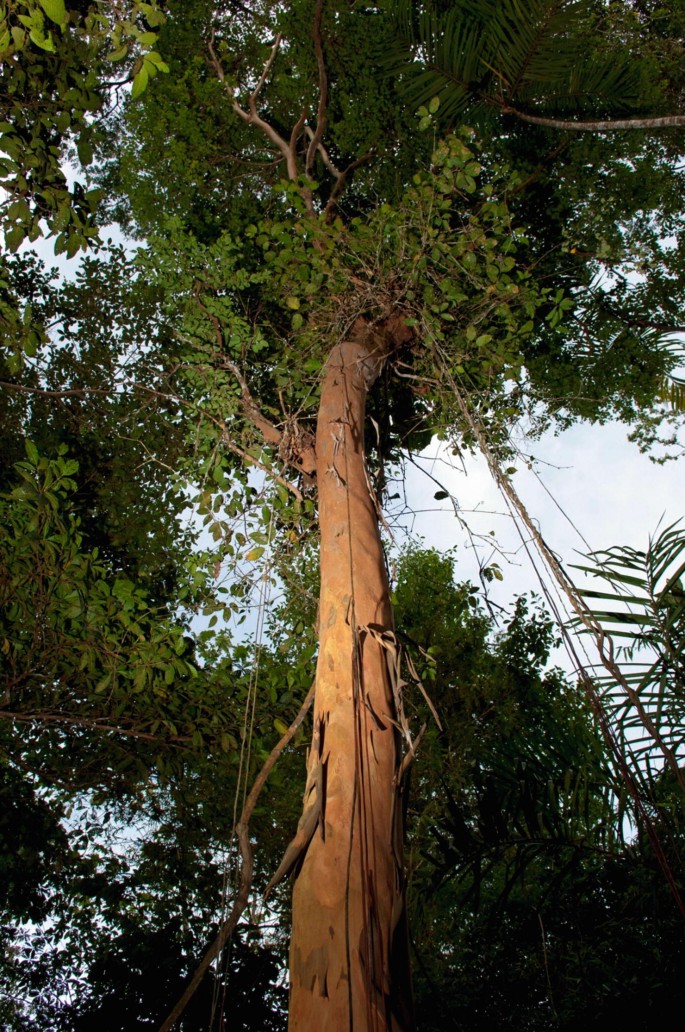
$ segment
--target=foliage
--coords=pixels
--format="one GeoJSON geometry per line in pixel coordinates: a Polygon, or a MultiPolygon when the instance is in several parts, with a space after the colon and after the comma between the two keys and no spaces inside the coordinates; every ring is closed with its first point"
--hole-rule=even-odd
{"type": "MultiPolygon", "coordinates": [[[[247,6],[227,0],[214,4],[203,0],[170,0],[168,21],[160,31],[159,47],[170,67],[170,76],[153,81],[141,104],[126,106],[116,113],[99,181],[106,194],[105,204],[128,231],[146,237],[171,216],[181,220],[184,231],[208,243],[222,231],[235,232],[262,215],[288,211],[278,187],[285,177],[269,141],[235,115],[231,101],[252,91],[278,32],[286,38],[269,86],[260,97],[260,114],[288,136],[304,110],[312,118],[318,107],[319,74],[312,44],[313,3],[308,1],[281,8],[260,0],[247,6]]],[[[381,199],[391,201],[404,189],[418,165],[429,161],[432,139],[416,135],[414,111],[399,101],[393,79],[377,74],[377,55],[387,44],[387,23],[378,11],[335,1],[323,5],[327,81],[326,150],[339,172],[350,169],[338,202],[346,216],[368,212],[381,199]]],[[[335,184],[318,153],[313,175],[322,204],[327,204],[335,184]]]]}
{"type": "MultiPolygon", "coordinates": [[[[109,1029],[159,1024],[223,910],[218,888],[231,877],[224,844],[230,836],[230,815],[224,800],[232,788],[231,765],[194,756],[161,782],[152,780],[140,794],[117,797],[109,791],[98,800],[81,792],[52,791],[46,800],[44,791],[35,790],[33,805],[29,779],[8,767],[7,815],[21,815],[10,833],[0,837],[1,855],[12,889],[12,848],[18,848],[28,864],[21,891],[28,896],[41,850],[47,862],[42,873],[40,908],[29,911],[34,927],[21,926],[19,901],[8,892],[3,902],[6,984],[12,987],[17,1010],[7,1028],[40,1027],[85,1030],[106,1019],[109,1029]]],[[[282,944],[274,934],[266,945],[256,924],[245,924],[234,941],[232,954],[218,977],[208,976],[185,1018],[182,1028],[205,1028],[212,1014],[231,1012],[237,1028],[250,1028],[250,1014],[266,1029],[279,1026],[283,1008],[283,989],[279,984],[282,944]]]]}
{"type": "Polygon", "coordinates": [[[101,114],[109,96],[133,77],[133,94],[140,95],[150,76],[168,69],[154,48],[157,37],[156,29],[165,20],[156,0],[121,5],[102,2],[79,3],[62,0],[7,0],[0,7],[0,55],[2,59],[2,103],[0,107],[0,180],[5,196],[1,210],[6,248],[15,253],[25,239],[34,242],[47,230],[55,237],[55,253],[73,257],[80,249],[85,251],[99,235],[94,216],[101,196],[99,190],[87,190],[78,180],[70,187],[61,163],[67,155],[85,169],[92,163],[97,132],[96,116],[101,114]],[[120,82],[109,81],[110,71],[122,60],[127,73],[120,82]]]}
{"type": "MultiPolygon", "coordinates": [[[[414,769],[411,799],[410,896],[413,902],[416,993],[422,1028],[473,1027],[506,1015],[511,1028],[572,1028],[577,1020],[596,1021],[613,1006],[620,981],[636,1013],[660,1007],[660,993],[674,995],[680,946],[671,906],[645,842],[624,843],[621,822],[623,790],[608,766],[584,702],[556,671],[543,671],[555,633],[547,616],[521,599],[497,640],[472,584],[454,584],[454,558],[414,547],[398,559],[394,593],[398,632],[440,715],[442,731],[435,726],[420,692],[409,683],[404,706],[413,727],[429,722],[414,769]],[[635,915],[658,912],[659,920],[634,921],[635,915]]],[[[79,997],[60,1012],[64,1028],[87,1029],[107,1011],[115,1027],[160,1020],[211,937],[221,909],[217,893],[226,854],[236,771],[234,754],[192,752],[137,790],[112,780],[91,802],[80,792],[53,793],[44,832],[26,801],[25,774],[17,783],[21,808],[33,829],[28,851],[62,850],[61,864],[36,867],[36,876],[53,880],[34,919],[53,913],[64,947],[55,954],[55,931],[32,935],[33,960],[8,973],[19,994],[30,999],[40,1027],[51,1027],[57,999],[78,972],[79,997]],[[54,820],[67,805],[71,812],[64,832],[54,820]]],[[[287,716],[303,690],[313,644],[308,628],[313,620],[313,570],[286,568],[288,593],[275,617],[274,651],[261,648],[253,763],[274,735],[274,712],[287,716]]],[[[227,993],[236,1026],[281,1027],[283,942],[268,931],[271,915],[256,908],[233,948],[227,993]]],[[[275,773],[266,804],[256,816],[258,880],[264,884],[296,818],[305,737],[275,773]]],[[[203,1027],[221,984],[208,980],[202,987],[183,1027],[203,1027]]],[[[228,699],[236,718],[249,699],[244,686],[228,699]]],[[[10,904],[7,926],[16,928],[16,903],[10,904]]],[[[246,670],[256,655],[247,647],[242,653],[246,670]]],[[[14,958],[23,956],[16,938],[14,958]]]]}
{"type": "Polygon", "coordinates": [[[15,304],[23,325],[34,335],[33,345],[22,353],[11,318],[5,323],[0,360],[3,417],[0,433],[6,465],[0,473],[0,486],[8,489],[13,463],[25,457],[24,437],[33,441],[41,453],[51,455],[64,444],[72,456],[78,456],[79,476],[74,499],[84,537],[116,570],[145,585],[146,591],[162,605],[174,594],[181,556],[191,540],[184,516],[188,496],[183,491],[181,455],[188,422],[183,400],[169,379],[178,357],[167,327],[159,320],[157,300],[147,284],[132,276],[127,256],[121,247],[101,247],[96,257],[83,259],[73,279],[56,285],[53,275],[37,259],[18,255],[9,259],[15,304]]]}
{"type": "Polygon", "coordinates": [[[619,109],[636,103],[645,68],[607,39],[607,25],[601,22],[597,4],[583,0],[532,0],[524,10],[513,0],[480,3],[418,4],[401,0],[396,5],[397,26],[405,48],[392,51],[387,60],[396,71],[407,78],[407,95],[415,106],[427,103],[434,95],[440,98],[443,118],[452,123],[466,110],[476,108],[476,116],[535,105],[537,111],[553,111],[557,116],[572,111],[587,115],[588,104],[619,109]]]}
{"type": "MultiPolygon", "coordinates": [[[[414,548],[399,563],[396,596],[398,628],[438,671],[430,687],[443,727],[428,731],[422,742],[412,784],[409,859],[416,997],[420,1029],[456,1028],[575,1029],[582,1023],[598,1030],[618,1008],[631,1028],[648,1029],[654,1013],[666,1014],[671,998],[681,999],[682,924],[643,832],[631,841],[623,836],[625,788],[610,763],[583,696],[557,671],[544,669],[555,632],[546,614],[519,598],[503,631],[488,644],[491,622],[481,610],[472,587],[453,582],[454,559],[414,548]]],[[[684,817],[672,781],[655,788],[663,803],[659,834],[677,872],[684,817]]]]}
{"type": "Polygon", "coordinates": [[[682,326],[682,178],[677,137],[668,128],[650,136],[640,131],[607,134],[568,132],[568,123],[542,119],[545,129],[521,122],[526,112],[576,118],[590,130],[594,119],[620,115],[626,107],[641,114],[682,109],[675,85],[678,74],[680,4],[674,6],[671,18],[658,8],[540,0],[522,9],[515,3],[412,4],[401,1],[395,5],[398,39],[386,50],[385,61],[398,75],[411,104],[427,104],[433,97],[438,123],[447,128],[466,113],[487,141],[486,153],[508,160],[519,170],[523,187],[511,192],[511,211],[526,227],[538,281],[555,282],[564,292],[564,320],[552,316],[543,334],[533,336],[524,351],[524,363],[531,376],[529,391],[556,410],[553,419],[564,426],[577,417],[606,419],[610,414],[637,424],[636,437],[645,451],[662,442],[668,456],[678,454],[676,438],[659,433],[665,410],[659,399],[670,393],[673,373],[682,362],[682,346],[675,334],[682,326]]]}
{"type": "Polygon", "coordinates": [[[95,549],[86,549],[70,500],[79,463],[66,457],[63,445],[54,459],[40,456],[32,442],[27,442],[27,461],[16,464],[17,484],[1,501],[0,552],[3,674],[2,683],[5,716],[125,729],[134,734],[171,736],[184,739],[210,731],[218,710],[194,662],[192,642],[184,635],[184,628],[150,605],[143,590],[123,575],[113,573],[95,549]]]}
{"type": "MultiPolygon", "coordinates": [[[[350,222],[283,216],[246,226],[241,237],[226,233],[209,246],[181,233],[173,221],[139,258],[145,277],[170,299],[169,314],[183,306],[177,333],[187,345],[188,375],[193,393],[202,395],[211,381],[212,389],[202,406],[206,450],[227,439],[226,424],[232,418],[231,447],[272,470],[277,457],[261,446],[234,375],[238,367],[249,372],[249,384],[268,419],[298,421],[294,434],[309,431],[316,410],[318,377],[331,339],[360,318],[378,320],[399,309],[417,329],[417,340],[400,355],[395,366],[406,376],[430,384],[431,402],[407,391],[399,377],[388,377],[384,407],[374,412],[383,434],[380,450],[395,458],[400,448],[421,447],[435,431],[459,421],[453,397],[454,378],[467,381],[472,402],[494,423],[497,410],[510,420],[516,408],[509,385],[520,375],[520,348],[531,332],[538,307],[547,303],[548,290],[537,291],[527,272],[516,265],[517,252],[526,246],[512,226],[502,198],[511,181],[503,169],[493,183],[476,186],[480,166],[469,133],[444,140],[433,152],[430,172],[418,173],[395,209],[387,204],[350,222]]],[[[287,460],[289,452],[281,447],[278,458],[287,460]]]]}
{"type": "Polygon", "coordinates": [[[685,536],[681,526],[674,524],[658,532],[650,541],[646,551],[621,545],[589,555],[592,565],[577,568],[604,582],[605,591],[586,587],[582,592],[592,609],[592,615],[603,631],[617,643],[616,654],[623,676],[620,681],[603,670],[597,680],[607,709],[612,714],[621,737],[621,749],[636,756],[642,765],[664,760],[655,751],[655,737],[682,763],[682,744],[685,631],[685,596],[682,579],[685,568],[685,536]]]}

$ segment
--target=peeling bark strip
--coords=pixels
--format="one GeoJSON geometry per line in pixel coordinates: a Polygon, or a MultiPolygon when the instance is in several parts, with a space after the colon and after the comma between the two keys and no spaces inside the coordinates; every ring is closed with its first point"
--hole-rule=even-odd
{"type": "Polygon", "coordinates": [[[315,739],[309,758],[306,809],[288,864],[299,868],[294,885],[290,972],[291,977],[290,1032],[404,1032],[412,1027],[407,940],[405,922],[398,776],[400,756],[396,709],[382,641],[362,629],[393,632],[393,617],[375,504],[369,492],[363,448],[365,401],[389,351],[409,334],[399,321],[371,332],[360,320],[349,339],[333,349],[324,372],[316,441],[321,551],[320,642],[314,715],[315,739]]]}

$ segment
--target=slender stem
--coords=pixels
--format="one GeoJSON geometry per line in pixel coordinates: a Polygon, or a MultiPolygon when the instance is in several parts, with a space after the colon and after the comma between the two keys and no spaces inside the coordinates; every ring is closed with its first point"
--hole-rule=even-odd
{"type": "Polygon", "coordinates": [[[253,854],[249,834],[249,822],[261,792],[271,771],[282,753],[292,740],[303,721],[314,699],[315,681],[311,686],[297,715],[286,732],[272,750],[256,778],[250,791],[235,829],[241,856],[241,871],[240,884],[231,912],[221,926],[215,938],[195,970],[183,994],[159,1028],[159,1032],[169,1032],[179,1020],[196,991],[213,960],[217,957],[231,936],[248,903],[253,874],[253,854]]]}
{"type": "Polygon", "coordinates": [[[313,168],[315,155],[318,147],[322,140],[326,122],[326,114],[328,94],[328,85],[321,34],[321,25],[324,0],[317,0],[312,29],[312,34],[318,69],[319,87],[319,96],[316,126],[310,141],[305,162],[305,173],[309,176],[313,168]]]}

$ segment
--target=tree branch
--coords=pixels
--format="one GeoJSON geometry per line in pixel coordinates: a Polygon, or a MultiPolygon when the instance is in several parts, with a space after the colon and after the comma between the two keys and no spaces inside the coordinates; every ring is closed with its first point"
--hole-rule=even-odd
{"type": "Polygon", "coordinates": [[[266,465],[235,444],[230,438],[227,427],[223,433],[223,441],[226,447],[244,461],[260,469],[273,479],[280,483],[300,501],[303,501],[303,495],[297,486],[274,472],[266,465]]]}
{"type": "MultiPolygon", "coordinates": [[[[340,178],[341,174],[340,170],[335,166],[323,143],[319,141],[317,145],[317,150],[322,158],[325,167],[336,180],[340,178]]],[[[305,131],[311,142],[314,138],[314,132],[310,126],[305,126],[305,131]]]]}
{"type": "Polygon", "coordinates": [[[311,137],[305,160],[305,173],[309,176],[313,168],[314,160],[317,149],[322,140],[326,122],[326,115],[328,92],[328,85],[321,34],[321,25],[324,0],[317,0],[312,29],[312,34],[318,69],[319,89],[319,99],[318,103],[316,127],[311,137]]]}
{"type": "Polygon", "coordinates": [[[205,314],[212,324],[220,351],[220,364],[232,374],[240,387],[243,410],[247,418],[260,432],[266,442],[278,446],[281,442],[282,434],[265,416],[253,398],[246,381],[239,367],[225,352],[225,342],[220,322],[217,316],[210,312],[199,297],[199,283],[194,292],[196,302],[201,311],[205,314]]]}
{"type": "Polygon", "coordinates": [[[338,199],[346,187],[348,178],[356,169],[365,164],[373,158],[376,152],[375,146],[352,162],[339,175],[327,203],[325,213],[326,219],[330,219],[333,209],[336,207],[338,199]]]}
{"type": "MultiPolygon", "coordinates": [[[[247,124],[256,125],[262,132],[277,148],[285,161],[288,178],[295,183],[299,175],[296,152],[296,144],[301,126],[304,122],[304,113],[294,128],[289,142],[284,139],[272,125],[260,116],[257,107],[257,100],[266,83],[282,41],[282,34],[278,33],[257,84],[248,99],[248,111],[242,107],[235,96],[231,93],[231,105],[234,112],[247,124]]],[[[214,48],[214,35],[213,32],[208,44],[211,63],[220,81],[225,84],[226,80],[223,68],[214,48]]],[[[310,191],[305,188],[300,191],[308,211],[313,213],[313,200],[310,191]]]]}
{"type": "Polygon", "coordinates": [[[104,732],[109,732],[150,742],[167,742],[176,746],[192,742],[192,736],[172,735],[164,736],[108,723],[103,723],[105,718],[99,719],[95,718],[91,719],[58,712],[43,712],[23,713],[10,710],[0,710],[0,719],[12,720],[29,723],[54,724],[66,724],[72,726],[83,727],[104,732]]]}
{"type": "Polygon", "coordinates": [[[253,854],[249,834],[249,822],[260,794],[269,775],[283,751],[292,740],[303,721],[314,699],[315,681],[311,686],[297,715],[288,729],[271,752],[256,778],[250,791],[235,829],[241,856],[240,884],[231,912],[221,926],[218,933],[193,974],[182,996],[159,1028],[159,1032],[170,1032],[185,1010],[212,962],[219,954],[232,935],[238,922],[248,903],[253,874],[253,854]]]}
{"type": "Polygon", "coordinates": [[[533,124],[560,130],[585,131],[614,131],[638,129],[648,130],[653,129],[661,129],[685,126],[685,115],[678,115],[647,117],[636,117],[625,119],[591,120],[562,120],[550,117],[530,115],[506,104],[501,105],[502,114],[510,114],[523,121],[533,124]]]}
{"type": "MultiPolygon", "coordinates": [[[[225,354],[221,358],[221,365],[229,371],[235,378],[240,388],[243,408],[246,417],[259,431],[266,442],[277,446],[281,443],[282,435],[276,426],[268,420],[254,400],[245,379],[236,363],[225,354]]],[[[211,319],[216,318],[207,313],[211,319]]]]}

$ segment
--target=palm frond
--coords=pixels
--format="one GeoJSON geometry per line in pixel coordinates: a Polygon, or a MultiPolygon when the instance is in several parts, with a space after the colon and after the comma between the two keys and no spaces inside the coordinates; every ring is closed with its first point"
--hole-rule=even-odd
{"type": "Polygon", "coordinates": [[[556,113],[623,107],[636,101],[638,82],[634,62],[618,53],[592,53],[589,30],[595,7],[587,0],[460,0],[441,14],[429,3],[395,0],[396,41],[384,61],[400,77],[410,101],[418,106],[439,95],[441,102],[441,117],[449,121],[465,110],[482,113],[521,106],[532,107],[542,112],[552,108],[556,113]]]}
{"type": "Polygon", "coordinates": [[[655,743],[654,730],[646,729],[645,716],[661,739],[682,764],[685,760],[685,590],[682,585],[685,574],[685,527],[677,522],[665,528],[651,539],[645,551],[627,547],[616,547],[588,555],[593,564],[575,567],[601,580],[613,590],[581,589],[582,594],[596,622],[605,634],[621,641],[617,652],[626,660],[620,681],[611,676],[599,676],[596,681],[603,703],[622,742],[643,764],[653,760],[655,743]]]}
{"type": "Polygon", "coordinates": [[[659,399],[669,404],[672,409],[677,412],[685,413],[685,379],[672,375],[663,378],[659,391],[659,399]]]}

